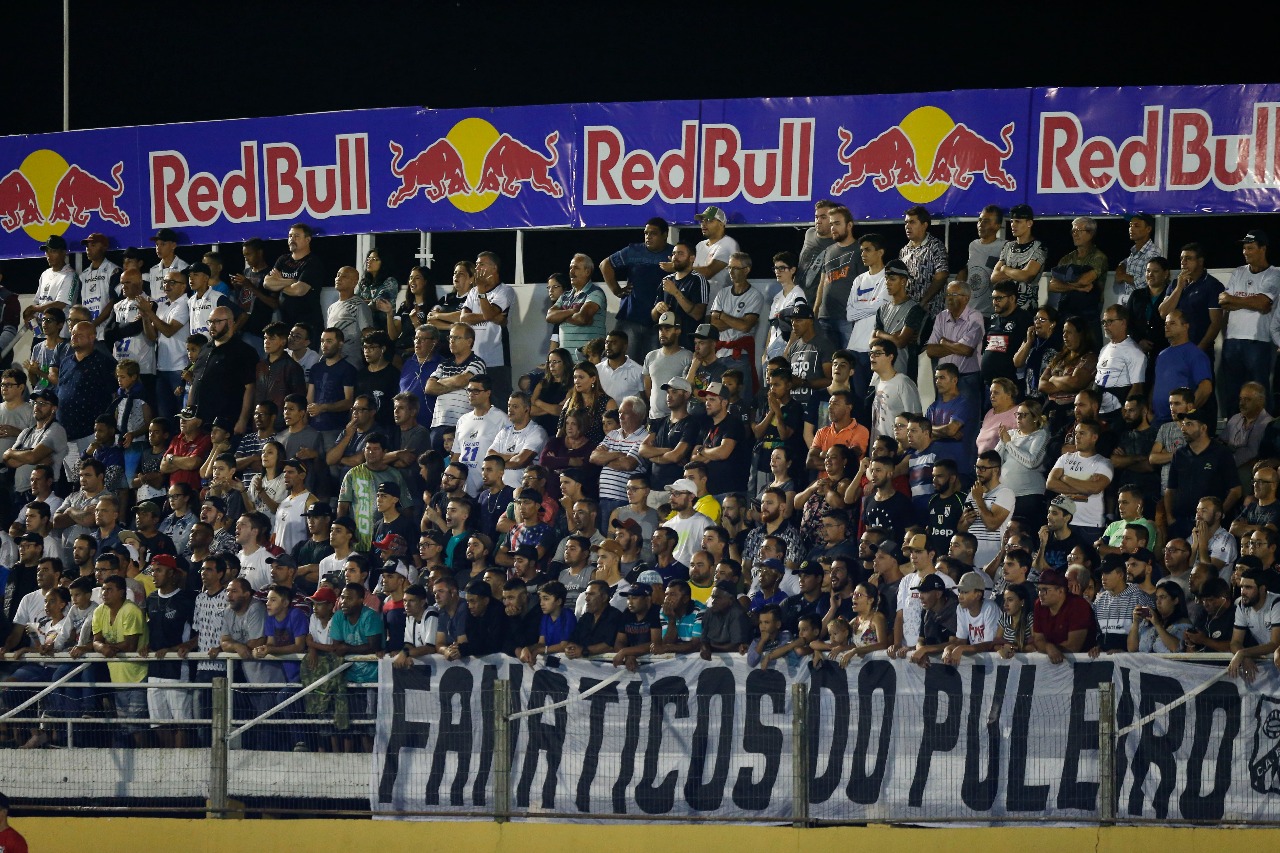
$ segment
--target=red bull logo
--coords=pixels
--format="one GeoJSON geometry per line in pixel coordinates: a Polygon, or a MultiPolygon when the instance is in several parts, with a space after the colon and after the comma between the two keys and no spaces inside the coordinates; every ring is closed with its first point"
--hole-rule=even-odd
{"type": "Polygon", "coordinates": [[[557,199],[564,195],[563,187],[552,175],[559,161],[558,131],[552,131],[542,141],[544,151],[537,150],[482,119],[468,118],[456,123],[448,133],[404,163],[404,147],[393,140],[388,143],[392,156],[390,172],[400,182],[388,199],[388,207],[395,208],[421,193],[433,204],[444,199],[465,212],[478,212],[488,207],[500,196],[516,199],[525,187],[557,199]]]}
{"type": "Polygon", "coordinates": [[[27,156],[20,166],[0,179],[0,228],[9,233],[22,229],[35,240],[43,241],[52,235],[64,233],[71,224],[81,228],[89,224],[93,216],[120,226],[128,226],[130,218],[117,202],[125,190],[123,162],[117,162],[111,170],[109,181],[101,179],[78,164],[69,164],[59,153],[41,148],[27,156]]]}
{"type": "Polygon", "coordinates": [[[290,142],[263,143],[250,141],[240,142],[239,165],[220,178],[206,171],[194,172],[180,150],[151,151],[149,155],[152,227],[207,226],[222,218],[232,222],[254,222],[264,220],[291,220],[304,216],[316,219],[370,213],[368,135],[360,133],[335,135],[333,162],[320,165],[304,165],[302,153],[290,142]]]}
{"type": "Polygon", "coordinates": [[[991,141],[962,122],[957,123],[941,108],[927,106],[911,111],[897,126],[888,128],[860,146],[855,146],[856,134],[843,127],[838,128],[839,145],[836,156],[846,169],[845,174],[831,185],[831,194],[838,196],[869,181],[879,193],[894,188],[910,202],[922,204],[936,200],[950,187],[969,189],[977,178],[1006,190],[1016,190],[1017,180],[1002,165],[1013,155],[1014,123],[1010,122],[1001,129],[998,143],[991,141]],[[930,164],[923,170],[921,164],[930,164]]]}

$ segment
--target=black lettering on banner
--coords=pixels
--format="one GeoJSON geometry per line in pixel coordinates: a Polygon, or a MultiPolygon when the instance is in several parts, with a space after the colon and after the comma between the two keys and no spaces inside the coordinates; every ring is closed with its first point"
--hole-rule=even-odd
{"type": "Polygon", "coordinates": [[[629,801],[629,792],[635,769],[635,759],[639,743],[643,698],[641,681],[631,681],[626,686],[627,712],[624,728],[624,742],[620,757],[619,771],[612,790],[612,807],[615,814],[626,814],[629,801]]]}
{"type": "Polygon", "coordinates": [[[1092,811],[1099,807],[1098,799],[1099,783],[1079,780],[1080,753],[1099,749],[1099,721],[1084,719],[1088,691],[1096,691],[1099,684],[1112,682],[1114,666],[1109,662],[1100,661],[1087,663],[1075,663],[1073,673],[1073,686],[1062,776],[1057,798],[1057,806],[1061,809],[1092,811]]]}
{"type": "MultiPolygon", "coordinates": [[[[1131,670],[1120,665],[1116,670],[1119,676],[1119,687],[1116,693],[1115,730],[1119,730],[1128,727],[1136,720],[1133,696],[1131,691],[1130,678],[1131,670]]],[[[1116,739],[1113,750],[1115,769],[1113,809],[1119,810],[1119,798],[1129,766],[1125,745],[1130,734],[1116,739]]]]}
{"type": "MultiPolygon", "coordinates": [[[[732,791],[732,802],[740,809],[757,811],[768,808],[780,768],[784,738],[783,732],[777,727],[765,725],[761,719],[763,701],[772,699],[772,713],[781,714],[786,710],[787,684],[785,676],[776,670],[751,669],[746,677],[746,703],[742,751],[764,756],[765,765],[759,782],[751,782],[751,768],[744,767],[740,769],[732,791]]],[[[799,779],[793,784],[801,784],[799,779]]]]}
{"type": "Polygon", "coordinates": [[[1225,812],[1225,799],[1232,782],[1233,748],[1241,728],[1242,700],[1236,684],[1223,680],[1214,684],[1195,697],[1195,724],[1191,748],[1187,764],[1187,780],[1179,801],[1181,817],[1192,820],[1220,820],[1225,812]],[[1213,788],[1207,793],[1201,793],[1203,764],[1210,745],[1210,738],[1218,737],[1218,747],[1214,768],[1213,788]],[[1221,712],[1224,718],[1221,725],[1216,724],[1215,716],[1221,712]]]}
{"type": "Polygon", "coordinates": [[[815,804],[825,802],[839,786],[842,775],[850,725],[850,710],[849,689],[846,670],[834,665],[811,668],[806,722],[808,739],[809,801],[815,804]],[[831,736],[831,744],[824,771],[818,773],[820,738],[824,733],[831,736]],[[828,721],[821,720],[823,691],[831,692],[834,717],[828,721]]]}
{"type": "Polygon", "coordinates": [[[460,806],[465,804],[465,790],[470,771],[470,761],[473,753],[472,692],[474,681],[471,671],[465,667],[445,667],[441,673],[438,691],[440,714],[440,731],[425,792],[425,804],[437,806],[440,802],[439,787],[445,771],[446,756],[450,753],[456,753],[457,771],[450,790],[450,805],[460,806]]]}
{"type": "MultiPolygon", "coordinates": [[[[1177,783],[1177,770],[1176,751],[1181,745],[1185,728],[1186,706],[1184,702],[1142,727],[1132,764],[1133,780],[1131,785],[1128,810],[1130,815],[1141,815],[1143,811],[1143,786],[1152,767],[1159,771],[1160,780],[1152,797],[1152,806],[1157,817],[1162,819],[1168,816],[1170,797],[1177,783]],[[1155,728],[1161,722],[1165,735],[1156,735],[1155,728]]],[[[1176,679],[1143,672],[1139,674],[1141,695],[1138,714],[1143,717],[1180,698],[1183,694],[1181,683],[1176,679]]]]}
{"type": "Polygon", "coordinates": [[[909,792],[909,806],[917,808],[923,804],[923,796],[928,780],[933,752],[949,752],[956,747],[959,737],[963,686],[961,677],[956,667],[944,666],[930,666],[924,673],[925,696],[923,706],[921,736],[914,777],[909,792]],[[939,719],[940,696],[946,696],[946,717],[939,719]]]}
{"type": "MultiPolygon", "coordinates": [[[[619,698],[616,684],[610,684],[588,697],[588,742],[585,755],[590,756],[599,756],[603,742],[607,705],[619,703],[619,698]]],[[[575,798],[575,806],[579,812],[588,813],[591,809],[591,787],[594,781],[598,767],[598,760],[583,761],[575,798]]],[[[579,693],[585,693],[600,683],[600,679],[582,678],[579,684],[579,693]]]]}
{"type": "MultiPolygon", "coordinates": [[[[1010,742],[1009,775],[1006,793],[1006,804],[1009,812],[1022,811],[1043,812],[1046,808],[1049,788],[1048,784],[1032,786],[1027,784],[1026,775],[1030,743],[1031,713],[1033,703],[1037,666],[1025,665],[1021,668],[1014,708],[1014,714],[1010,742]]],[[[1037,731],[1043,726],[1044,722],[1038,722],[1037,731]]]]}
{"type": "Polygon", "coordinates": [[[849,801],[860,804],[873,804],[879,800],[884,777],[887,771],[889,750],[891,746],[896,699],[896,670],[891,662],[877,660],[862,662],[858,675],[858,733],[853,752],[854,758],[846,791],[849,801]],[[866,773],[865,763],[869,748],[872,728],[873,697],[877,691],[881,692],[884,707],[880,725],[880,733],[875,765],[870,774],[866,773]]]}
{"type": "Polygon", "coordinates": [[[650,720],[645,755],[643,776],[636,789],[636,804],[647,814],[666,814],[673,809],[678,773],[673,770],[668,773],[660,784],[655,785],[662,745],[662,737],[665,720],[665,709],[667,705],[675,705],[674,719],[688,718],[689,714],[688,688],[682,678],[671,676],[656,680],[650,688],[650,720]]]}
{"type": "Polygon", "coordinates": [[[391,718],[391,729],[378,788],[378,803],[388,804],[393,802],[393,793],[400,766],[400,749],[424,749],[428,744],[431,728],[430,723],[411,721],[405,718],[406,692],[410,690],[427,692],[431,691],[431,671],[429,667],[415,667],[409,670],[393,670],[393,712],[391,718]]]}
{"type": "MultiPolygon", "coordinates": [[[[543,714],[533,714],[527,718],[528,738],[520,779],[516,791],[516,802],[519,807],[528,807],[531,785],[537,772],[540,753],[546,753],[546,770],[542,793],[542,809],[554,809],[556,784],[567,728],[568,711],[565,706],[552,711],[554,723],[548,724],[542,721],[543,714]]],[[[563,674],[545,669],[535,670],[532,681],[529,704],[530,709],[567,700],[569,695],[569,682],[563,674]]]]}
{"type": "Polygon", "coordinates": [[[986,716],[985,723],[988,759],[985,777],[979,777],[982,748],[981,733],[987,667],[975,665],[971,668],[970,685],[971,697],[966,732],[965,769],[961,787],[961,797],[966,806],[976,811],[990,811],[995,801],[999,783],[1001,731],[1001,715],[1010,667],[1000,666],[995,669],[995,683],[989,712],[986,716]]]}
{"type": "Polygon", "coordinates": [[[704,668],[699,675],[696,694],[696,723],[690,758],[690,767],[684,788],[685,800],[694,811],[712,811],[720,807],[726,787],[732,750],[736,692],[736,681],[732,670],[725,668],[704,668]],[[711,730],[716,730],[715,762],[712,779],[708,782],[704,781],[711,730]],[[713,728],[711,720],[711,704],[717,700],[719,705],[719,720],[713,728]]]}

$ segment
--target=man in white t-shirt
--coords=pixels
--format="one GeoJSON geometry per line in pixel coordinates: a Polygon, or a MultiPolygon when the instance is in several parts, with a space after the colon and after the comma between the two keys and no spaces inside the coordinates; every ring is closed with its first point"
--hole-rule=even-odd
{"type": "Polygon", "coordinates": [[[154,327],[157,344],[156,371],[156,409],[158,415],[171,418],[181,409],[180,399],[174,392],[182,383],[181,373],[190,363],[185,342],[190,333],[189,320],[189,303],[186,297],[187,275],[185,269],[169,271],[163,281],[164,296],[156,302],[141,300],[137,303],[146,323],[154,327]]]}
{"type": "Polygon", "coordinates": [[[1101,428],[1097,421],[1089,419],[1077,423],[1075,430],[1075,451],[1064,454],[1056,461],[1046,482],[1047,491],[1065,495],[1073,500],[1075,507],[1070,527],[1086,542],[1095,542],[1101,537],[1105,527],[1103,515],[1103,493],[1113,477],[1114,470],[1110,461],[1095,451],[1101,428]]]}
{"type": "Polygon", "coordinates": [[[110,240],[102,233],[93,233],[83,240],[88,264],[79,275],[81,283],[81,302],[89,311],[97,331],[98,340],[104,340],[104,324],[111,316],[112,305],[119,296],[120,267],[105,257],[110,240]]]}
{"type": "Polygon", "coordinates": [[[693,509],[698,487],[689,478],[682,478],[673,482],[669,488],[671,506],[675,513],[661,524],[677,534],[677,542],[673,550],[674,559],[686,566],[690,564],[695,553],[701,549],[702,532],[716,525],[710,518],[693,509]]]}
{"type": "Polygon", "coordinates": [[[970,242],[965,269],[958,274],[959,280],[966,282],[972,291],[971,307],[986,317],[995,313],[991,296],[991,275],[999,259],[1005,242],[999,239],[1003,229],[1003,212],[998,205],[989,205],[981,211],[977,224],[978,238],[970,242]]]}
{"type": "Polygon", "coordinates": [[[877,339],[870,349],[871,367],[875,377],[870,384],[874,391],[870,419],[872,440],[879,435],[894,436],[894,417],[904,412],[920,415],[923,411],[916,384],[906,374],[896,372],[894,364],[899,349],[892,341],[877,339]]]}
{"type": "Polygon", "coordinates": [[[920,584],[928,577],[937,575],[948,590],[955,587],[955,581],[944,572],[938,571],[938,563],[931,559],[934,555],[927,548],[926,538],[922,533],[906,537],[902,547],[904,553],[908,555],[914,570],[903,576],[897,588],[896,611],[892,628],[893,640],[890,653],[898,657],[904,657],[916,648],[924,612],[920,597],[920,584]]]}
{"type": "Polygon", "coordinates": [[[150,286],[150,295],[153,300],[160,301],[167,292],[164,283],[170,271],[187,269],[188,264],[175,254],[179,236],[173,230],[161,227],[151,239],[155,246],[159,262],[153,266],[147,276],[150,286]]]}
{"type": "MultiPolygon", "coordinates": [[[[1234,269],[1217,304],[1227,316],[1221,363],[1225,369],[1218,372],[1217,382],[1220,405],[1219,416],[1229,418],[1238,411],[1239,392],[1245,382],[1256,381],[1269,390],[1272,365],[1275,355],[1271,332],[1275,318],[1274,303],[1280,296],[1280,270],[1270,265],[1267,258],[1268,235],[1259,229],[1253,229],[1240,241],[1245,264],[1234,269]]],[[[1268,392],[1266,410],[1271,411],[1271,396],[1268,392]]]]}
{"type": "MultiPolygon", "coordinates": [[[[41,273],[33,301],[23,311],[23,320],[33,331],[33,345],[45,340],[41,322],[41,314],[52,307],[65,311],[80,300],[80,281],[75,271],[67,262],[67,242],[61,235],[51,235],[41,247],[49,267],[41,273]]],[[[67,323],[63,330],[63,337],[69,340],[71,323],[67,323]]]]}
{"type": "Polygon", "coordinates": [[[1280,595],[1268,591],[1266,587],[1268,572],[1255,568],[1244,571],[1240,583],[1240,595],[1236,605],[1233,636],[1229,646],[1234,655],[1228,666],[1228,676],[1241,677],[1247,682],[1252,682],[1257,669],[1256,660],[1270,656],[1280,645],[1280,595]]]}
{"type": "Polygon", "coordinates": [[[460,416],[456,425],[453,449],[455,459],[468,469],[466,491],[472,498],[476,497],[482,489],[481,470],[485,457],[502,429],[512,423],[503,411],[492,403],[492,385],[491,374],[481,374],[470,379],[467,385],[467,391],[473,410],[460,416]]]}
{"type": "Polygon", "coordinates": [[[1146,373],[1146,356],[1128,333],[1128,310],[1124,305],[1115,304],[1105,310],[1102,323],[1109,341],[1101,348],[1097,359],[1094,382],[1102,397],[1100,413],[1118,419],[1118,412],[1131,393],[1142,391],[1146,373]]]}
{"type": "Polygon", "coordinates": [[[733,253],[739,251],[739,246],[735,239],[726,234],[726,215],[720,207],[710,206],[700,214],[695,215],[701,226],[701,233],[705,239],[696,245],[693,270],[703,276],[709,284],[708,305],[719,292],[730,285],[729,262],[733,253]]]}
{"type": "Polygon", "coordinates": [[[469,291],[461,309],[459,321],[469,325],[475,330],[474,352],[484,363],[488,373],[492,378],[493,400],[496,405],[504,407],[511,390],[511,368],[506,359],[504,342],[509,312],[516,303],[515,291],[508,285],[501,283],[499,258],[495,253],[486,251],[478,255],[475,264],[475,286],[469,291]]]}
{"type": "Polygon", "coordinates": [[[958,600],[956,636],[943,653],[942,660],[944,664],[958,664],[965,653],[979,653],[993,650],[999,637],[999,623],[1001,608],[992,600],[986,597],[984,576],[975,570],[962,576],[956,588],[958,600]]]}
{"type": "Polygon", "coordinates": [[[111,321],[111,328],[102,330],[109,333],[113,356],[116,360],[131,359],[136,361],[145,386],[153,391],[157,365],[155,340],[157,333],[155,325],[143,321],[143,311],[139,303],[148,299],[142,292],[144,285],[142,273],[134,268],[119,274],[120,297],[108,311],[111,321]]]}
{"type": "Polygon", "coordinates": [[[531,465],[537,463],[548,440],[545,430],[531,419],[531,405],[529,395],[523,392],[513,392],[508,401],[507,412],[510,422],[500,429],[486,453],[501,456],[505,465],[503,483],[513,489],[520,489],[526,469],[531,465]]]}

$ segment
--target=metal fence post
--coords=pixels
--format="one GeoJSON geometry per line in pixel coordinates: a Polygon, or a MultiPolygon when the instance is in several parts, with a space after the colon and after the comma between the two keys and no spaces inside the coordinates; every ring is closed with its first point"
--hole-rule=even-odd
{"type": "Polygon", "coordinates": [[[802,684],[792,684],[793,719],[792,736],[792,799],[793,827],[805,827],[808,823],[808,779],[809,771],[807,725],[807,714],[808,694],[806,686],[802,684]]]}
{"type": "Polygon", "coordinates": [[[211,735],[209,803],[207,817],[217,819],[225,819],[228,803],[228,746],[226,737],[229,730],[229,692],[227,679],[223,677],[214,677],[212,684],[212,718],[211,735]]]}
{"type": "Polygon", "coordinates": [[[495,781],[494,818],[497,823],[506,823],[510,815],[510,776],[511,768],[510,735],[508,716],[510,712],[510,681],[495,681],[494,686],[493,712],[494,716],[494,777],[495,781]]]}
{"type": "Polygon", "coordinates": [[[1099,782],[1100,806],[1099,815],[1101,822],[1109,824],[1115,821],[1115,746],[1114,685],[1110,682],[1105,682],[1099,685],[1099,782]]]}

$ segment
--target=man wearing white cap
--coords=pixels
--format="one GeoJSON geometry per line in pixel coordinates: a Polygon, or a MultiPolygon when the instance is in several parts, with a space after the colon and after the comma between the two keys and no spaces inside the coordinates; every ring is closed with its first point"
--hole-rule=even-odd
{"type": "Polygon", "coordinates": [[[735,239],[726,234],[726,215],[721,208],[711,205],[700,214],[695,215],[695,219],[699,221],[702,234],[706,239],[697,244],[693,270],[707,279],[710,286],[710,297],[714,298],[721,290],[730,284],[729,264],[732,255],[740,250],[735,239]]]}
{"type": "Polygon", "coordinates": [[[985,582],[977,572],[969,572],[962,576],[956,588],[958,600],[956,634],[943,653],[942,660],[944,664],[958,664],[964,654],[986,652],[994,649],[999,635],[1000,608],[985,595],[985,582]]]}
{"type": "Polygon", "coordinates": [[[693,509],[697,486],[689,478],[681,478],[672,483],[669,489],[672,508],[675,514],[662,524],[676,532],[678,539],[673,555],[675,559],[686,566],[690,563],[694,555],[701,547],[702,534],[707,529],[714,526],[714,521],[693,509]]]}

